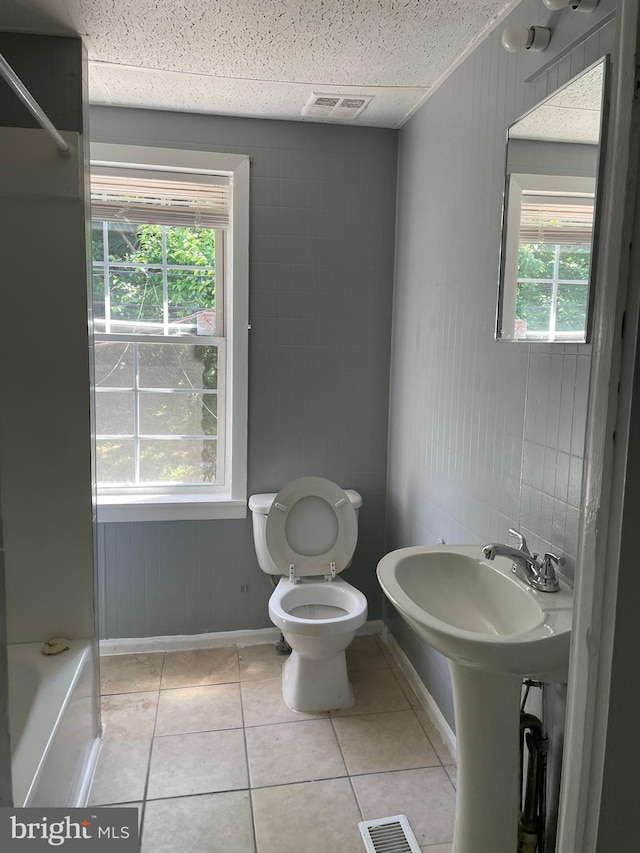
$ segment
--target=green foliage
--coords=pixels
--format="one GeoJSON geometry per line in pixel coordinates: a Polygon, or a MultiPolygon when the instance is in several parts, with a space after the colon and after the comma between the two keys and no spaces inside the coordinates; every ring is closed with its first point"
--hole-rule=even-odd
{"type": "MultiPolygon", "coordinates": [[[[112,319],[163,322],[163,276],[161,267],[164,262],[166,249],[168,311],[169,323],[194,317],[200,309],[215,308],[215,230],[207,228],[109,222],[107,231],[108,237],[109,287],[112,319]]],[[[92,253],[95,264],[104,264],[104,241],[101,223],[94,223],[92,253]]],[[[97,273],[94,280],[94,300],[97,317],[104,316],[104,280],[97,273]]]]}
{"type": "MultiPolygon", "coordinates": [[[[552,281],[555,275],[556,259],[556,246],[551,244],[520,244],[518,259],[518,279],[542,279],[542,281],[517,281],[516,318],[526,321],[528,332],[536,331],[543,332],[549,329],[553,292],[552,281]]],[[[576,283],[558,285],[556,308],[556,332],[580,331],[585,328],[591,253],[590,246],[560,245],[558,253],[558,279],[576,283]]]]}
{"type": "MultiPolygon", "coordinates": [[[[109,222],[107,228],[108,271],[111,320],[164,322],[162,266],[166,266],[168,322],[194,321],[198,311],[215,307],[215,231],[207,228],[109,222]]],[[[199,435],[210,437],[200,441],[140,440],[140,478],[142,482],[216,482],[216,470],[218,419],[217,405],[218,371],[217,347],[188,344],[163,345],[159,339],[158,344],[133,344],[138,350],[138,370],[142,371],[141,383],[150,388],[194,389],[194,395],[186,394],[180,406],[169,406],[160,394],[146,393],[143,411],[141,396],[139,406],[149,434],[149,424],[156,424],[151,431],[157,435],[199,435]]],[[[101,439],[97,444],[99,482],[132,483],[135,479],[134,440],[123,439],[101,439]]],[[[131,385],[130,345],[105,343],[98,352],[99,384],[103,389],[131,385]]],[[[93,223],[92,256],[94,263],[94,313],[97,318],[105,317],[105,252],[103,224],[93,223]]],[[[132,409],[133,389],[109,396],[107,432],[131,433],[128,417],[132,409]]]]}

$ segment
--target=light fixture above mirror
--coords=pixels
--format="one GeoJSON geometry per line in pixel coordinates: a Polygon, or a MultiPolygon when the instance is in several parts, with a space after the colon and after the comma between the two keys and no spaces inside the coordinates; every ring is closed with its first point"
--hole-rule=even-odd
{"type": "Polygon", "coordinates": [[[606,58],[578,76],[514,123],[508,130],[497,324],[496,338],[500,340],[572,343],[588,341],[589,337],[591,306],[596,273],[595,256],[598,215],[598,178],[602,156],[603,110],[607,62],[606,58]]]}
{"type": "Polygon", "coordinates": [[[505,26],[501,35],[501,43],[505,50],[512,53],[525,50],[544,51],[549,44],[551,36],[551,32],[548,28],[537,26],[527,27],[521,24],[515,23],[510,23],[505,26]]]}

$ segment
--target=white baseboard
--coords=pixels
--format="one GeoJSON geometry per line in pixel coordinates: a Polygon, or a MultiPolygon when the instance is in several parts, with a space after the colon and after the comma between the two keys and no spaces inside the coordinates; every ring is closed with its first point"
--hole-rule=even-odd
{"type": "Polygon", "coordinates": [[[189,635],[174,635],[155,637],[131,638],[104,640],[100,640],[100,652],[101,656],[137,653],[190,650],[206,648],[273,643],[277,642],[280,636],[280,632],[276,627],[271,628],[208,633],[189,635]]]}
{"type": "MultiPolygon", "coordinates": [[[[242,646],[275,643],[281,638],[279,629],[273,627],[262,629],[207,633],[203,634],[100,640],[100,656],[188,650],[238,645],[242,646]]],[[[380,634],[383,624],[381,620],[369,620],[358,631],[358,635],[380,634]]]]}
{"type": "Polygon", "coordinates": [[[456,736],[445,718],[435,700],[425,685],[408,657],[393,635],[388,630],[385,624],[380,635],[412,687],[425,711],[438,731],[442,739],[455,759],[456,756],[456,736]]]}

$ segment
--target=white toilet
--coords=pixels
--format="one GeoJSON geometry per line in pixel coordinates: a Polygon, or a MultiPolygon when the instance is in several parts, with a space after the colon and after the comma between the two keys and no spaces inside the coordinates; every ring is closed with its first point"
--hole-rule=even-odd
{"type": "Polygon", "coordinates": [[[293,651],[283,667],[283,698],[292,710],[313,713],[347,707],[353,704],[353,693],[348,680],[345,651],[367,616],[367,602],[364,594],[337,576],[350,564],[357,541],[357,511],[362,504],[362,497],[353,490],[344,491],[333,482],[319,477],[304,477],[291,482],[279,492],[253,495],[248,502],[252,513],[255,546],[260,567],[269,575],[282,575],[269,601],[269,614],[272,621],[282,632],[293,651]]]}

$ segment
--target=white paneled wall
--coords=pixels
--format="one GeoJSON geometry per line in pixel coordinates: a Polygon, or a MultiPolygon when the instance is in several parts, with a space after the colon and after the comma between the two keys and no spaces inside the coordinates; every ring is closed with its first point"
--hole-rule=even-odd
{"type": "MultiPolygon", "coordinates": [[[[438,542],[477,544],[506,539],[510,525],[524,530],[535,550],[552,550],[567,557],[567,575],[574,574],[591,346],[495,342],[494,337],[506,132],[514,120],[613,48],[613,2],[602,0],[596,16],[566,12],[552,16],[554,32],[549,50],[540,54],[508,54],[500,47],[500,28],[488,36],[438,89],[400,133],[396,271],[391,379],[387,535],[387,549],[438,542]]],[[[448,718],[453,723],[446,665],[437,653],[415,639],[389,609],[388,622],[448,718]]],[[[540,0],[527,0],[513,11],[512,18],[526,24],[550,22],[540,0]]]]}
{"type": "MultiPolygon", "coordinates": [[[[495,342],[494,332],[506,130],[511,121],[612,48],[613,28],[611,22],[538,77],[525,58],[504,53],[499,44],[499,29],[486,39],[426,103],[400,134],[399,196],[392,378],[390,416],[389,511],[389,547],[437,541],[479,543],[506,536],[509,524],[524,527],[537,547],[552,547],[567,555],[570,573],[574,569],[590,356],[590,345],[554,345],[495,342]]],[[[513,13],[531,22],[537,19],[539,3],[525,3],[513,13]]],[[[583,27],[586,16],[574,16],[570,23],[583,27]]],[[[553,56],[541,55],[548,64],[553,56]]]]}
{"type": "Polygon", "coordinates": [[[579,515],[590,359],[587,347],[576,347],[576,352],[557,352],[552,348],[531,348],[529,359],[523,447],[519,522],[532,550],[539,552],[550,551],[564,554],[567,559],[566,572],[573,577],[577,552],[579,515]]]}

